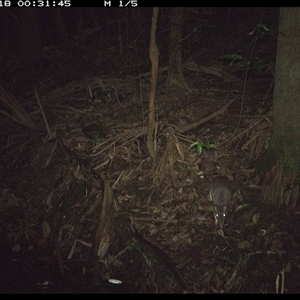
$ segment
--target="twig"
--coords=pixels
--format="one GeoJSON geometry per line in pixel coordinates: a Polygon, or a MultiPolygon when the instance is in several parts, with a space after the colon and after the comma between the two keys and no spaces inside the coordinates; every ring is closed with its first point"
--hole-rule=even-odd
{"type": "Polygon", "coordinates": [[[39,106],[41,113],[43,117],[44,122],[48,133],[49,137],[53,137],[52,136],[50,129],[49,124],[48,122],[42,106],[39,95],[36,89],[34,89],[35,96],[39,106]]]}

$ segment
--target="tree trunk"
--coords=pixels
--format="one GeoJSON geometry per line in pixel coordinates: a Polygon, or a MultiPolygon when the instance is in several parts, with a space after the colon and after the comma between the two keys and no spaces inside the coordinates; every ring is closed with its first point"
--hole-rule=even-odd
{"type": "Polygon", "coordinates": [[[167,82],[169,88],[173,86],[178,86],[187,90],[189,90],[184,78],[182,71],[182,46],[181,48],[182,31],[184,23],[184,14],[185,8],[175,7],[172,10],[171,18],[170,39],[169,62],[169,69],[167,82]]]}
{"type": "Polygon", "coordinates": [[[263,197],[268,201],[275,201],[275,204],[286,204],[290,210],[295,208],[299,194],[300,153],[300,124],[299,120],[300,112],[299,90],[300,76],[300,53],[299,49],[300,41],[300,8],[280,8],[279,31],[277,45],[277,52],[275,70],[275,83],[273,100],[274,120],[269,149],[263,158],[261,167],[264,173],[262,183],[262,187],[263,197]]]}
{"type": "Polygon", "coordinates": [[[150,39],[149,54],[151,62],[151,82],[149,98],[148,128],[147,135],[147,147],[150,157],[154,158],[155,153],[154,140],[153,136],[155,128],[155,100],[157,84],[158,77],[159,59],[159,52],[156,39],[157,23],[159,11],[159,7],[153,7],[153,13],[151,27],[150,39]]]}

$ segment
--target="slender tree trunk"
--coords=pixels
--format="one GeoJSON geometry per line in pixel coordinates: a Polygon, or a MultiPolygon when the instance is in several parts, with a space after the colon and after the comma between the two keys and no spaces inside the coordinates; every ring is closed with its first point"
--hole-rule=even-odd
{"type": "Polygon", "coordinates": [[[149,120],[148,124],[147,143],[147,148],[150,156],[153,158],[155,154],[154,143],[153,145],[154,137],[153,137],[155,126],[155,100],[157,84],[158,73],[159,51],[157,46],[156,37],[157,21],[159,12],[159,8],[153,8],[153,12],[151,30],[150,43],[149,52],[151,63],[151,83],[149,99],[149,112],[148,116],[149,120]]]}

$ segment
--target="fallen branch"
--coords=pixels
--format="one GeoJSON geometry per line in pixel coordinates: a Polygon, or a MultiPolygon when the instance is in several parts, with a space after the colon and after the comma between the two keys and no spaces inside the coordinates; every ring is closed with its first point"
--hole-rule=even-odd
{"type": "Polygon", "coordinates": [[[232,100],[231,100],[218,110],[215,112],[203,118],[199,121],[192,124],[188,125],[177,131],[181,133],[189,131],[194,128],[195,128],[204,123],[209,121],[210,120],[223,113],[227,108],[228,107],[236,100],[234,99],[232,100]]]}

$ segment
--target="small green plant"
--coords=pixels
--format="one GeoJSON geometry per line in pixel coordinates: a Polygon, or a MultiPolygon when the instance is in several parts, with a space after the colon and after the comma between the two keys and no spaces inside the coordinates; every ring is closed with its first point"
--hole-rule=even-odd
{"type": "Polygon", "coordinates": [[[202,153],[203,149],[204,146],[208,151],[210,149],[210,145],[213,143],[207,142],[198,141],[193,143],[192,143],[189,148],[190,149],[195,147],[198,155],[199,157],[202,153]]]}
{"type": "Polygon", "coordinates": [[[272,30],[262,23],[258,23],[251,32],[247,33],[249,34],[247,35],[254,36],[254,38],[251,44],[255,44],[258,40],[268,35],[269,36],[273,37],[274,39],[277,37],[277,33],[279,33],[275,30],[272,30]]]}
{"type": "Polygon", "coordinates": [[[252,31],[247,34],[254,37],[253,38],[250,44],[253,48],[252,50],[252,54],[250,55],[250,59],[246,59],[246,58],[240,55],[236,54],[226,54],[222,56],[221,55],[221,59],[230,60],[230,64],[231,66],[234,62],[239,61],[245,66],[247,70],[252,69],[257,70],[255,71],[261,74],[262,73],[269,73],[274,74],[273,69],[274,69],[274,65],[256,57],[253,57],[253,54],[254,48],[258,40],[263,38],[267,36],[271,36],[276,39],[277,32],[268,28],[265,24],[260,23],[256,25],[252,31]]]}
{"type": "Polygon", "coordinates": [[[98,132],[99,133],[94,133],[93,140],[93,146],[97,145],[98,143],[104,140],[102,133],[98,132]]]}
{"type": "Polygon", "coordinates": [[[245,66],[245,72],[243,88],[241,100],[240,116],[236,128],[235,132],[237,132],[241,122],[242,118],[244,104],[246,87],[247,85],[248,74],[251,67],[259,73],[271,73],[273,77],[272,83],[269,88],[269,92],[273,86],[274,80],[274,68],[272,64],[266,63],[262,60],[258,59],[254,57],[254,51],[256,47],[258,40],[266,36],[266,35],[270,35],[275,38],[276,31],[271,30],[264,24],[258,23],[251,32],[247,34],[254,37],[253,38],[250,44],[251,45],[251,49],[248,60],[240,55],[236,54],[226,54],[220,57],[223,59],[231,60],[230,66],[234,62],[238,60],[242,62],[245,66]]]}
{"type": "Polygon", "coordinates": [[[239,61],[247,68],[254,70],[258,73],[260,74],[264,73],[266,74],[271,73],[272,76],[274,74],[273,69],[274,69],[274,65],[258,58],[254,58],[250,61],[247,61],[246,58],[241,56],[242,55],[234,54],[226,54],[222,56],[221,55],[221,59],[230,60],[230,65],[234,65],[232,64],[236,61],[239,61]]]}

